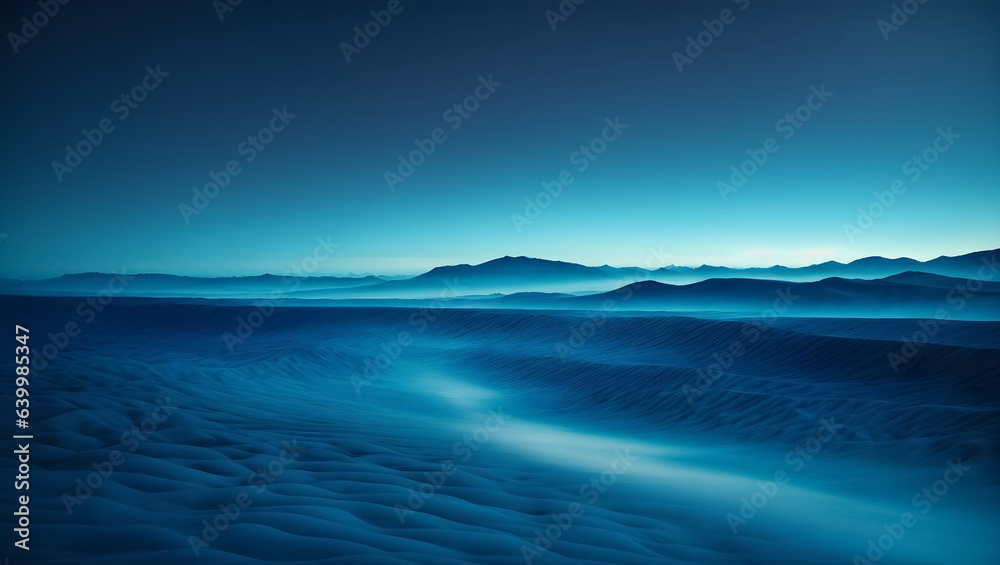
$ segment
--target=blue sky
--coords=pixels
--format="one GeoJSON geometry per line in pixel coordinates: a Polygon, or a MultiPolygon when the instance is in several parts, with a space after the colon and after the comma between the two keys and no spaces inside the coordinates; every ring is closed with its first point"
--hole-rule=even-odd
{"type": "MultiPolygon", "coordinates": [[[[209,2],[67,4],[15,52],[9,41],[0,59],[5,80],[0,276],[33,278],[87,271],[163,272],[194,275],[281,273],[311,254],[318,236],[341,244],[319,273],[418,273],[440,264],[475,263],[510,254],[601,265],[798,265],[876,255],[924,259],[1000,247],[998,168],[1000,112],[1000,7],[988,1],[927,2],[885,39],[877,21],[891,19],[893,2],[585,2],[552,29],[544,11],[558,10],[559,2],[401,2],[402,9],[347,61],[341,48],[389,2],[312,2],[294,6],[244,2],[220,19],[209,2]],[[779,146],[740,188],[723,199],[717,186],[771,137],[779,146]],[[439,127],[447,137],[392,191],[385,177],[439,127]],[[115,126],[71,172],[56,173],[52,166],[103,122],[115,126]],[[904,171],[905,163],[928,149],[948,126],[958,135],[915,182],[904,171]],[[812,86],[833,92],[787,140],[775,125],[810,100],[812,86]],[[240,170],[195,216],[182,210],[231,160],[240,170]],[[844,224],[854,224],[898,178],[907,186],[862,232],[849,239],[844,224]],[[722,31],[678,72],[674,55],[707,28],[722,31]],[[283,126],[263,148],[248,163],[250,136],[273,125],[283,126]],[[574,178],[555,199],[537,196],[566,169],[574,178]],[[124,117],[122,96],[139,85],[144,98],[124,117]],[[465,101],[474,109],[458,122],[453,105],[465,101]],[[590,161],[579,149],[591,145],[605,150],[590,161]],[[616,118],[628,128],[610,133],[606,120],[616,118]],[[533,218],[525,198],[546,206],[533,218]],[[295,117],[273,121],[275,108],[295,117]],[[725,9],[730,23],[712,25],[725,9]]],[[[2,30],[17,33],[37,3],[5,4],[2,30]]]]}

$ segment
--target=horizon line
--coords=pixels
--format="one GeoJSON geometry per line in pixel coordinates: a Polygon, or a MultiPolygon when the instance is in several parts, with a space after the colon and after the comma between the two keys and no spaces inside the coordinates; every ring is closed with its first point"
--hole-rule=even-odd
{"type": "MultiPolygon", "coordinates": [[[[651,272],[672,267],[681,269],[720,268],[741,271],[781,268],[796,270],[831,263],[847,265],[866,259],[903,260],[910,260],[923,263],[943,258],[952,258],[992,251],[1000,251],[1000,248],[990,249],[986,248],[955,255],[941,255],[925,260],[914,259],[908,256],[890,257],[871,255],[861,257],[845,262],[830,260],[798,266],[776,264],[765,266],[733,267],[722,265],[702,264],[698,266],[680,265],[671,264],[653,268],[644,268],[633,265],[615,266],[606,263],[602,265],[589,265],[556,259],[548,259],[523,255],[507,255],[487,260],[480,263],[459,263],[436,266],[416,274],[394,274],[356,273],[349,271],[345,274],[330,273],[316,274],[297,274],[290,272],[283,274],[267,272],[255,274],[231,275],[189,275],[154,271],[126,273],[124,267],[120,273],[130,276],[141,275],[158,275],[202,279],[249,278],[268,276],[283,277],[294,276],[302,278],[321,278],[326,277],[356,279],[375,277],[397,278],[401,277],[414,278],[428,273],[438,268],[447,267],[478,266],[503,259],[525,259],[569,264],[592,268],[638,269],[651,272]]],[[[0,279],[28,282],[54,279],[66,276],[85,275],[113,275],[117,273],[113,272],[89,271],[69,272],[48,277],[23,279],[0,275],[0,279]]]]}

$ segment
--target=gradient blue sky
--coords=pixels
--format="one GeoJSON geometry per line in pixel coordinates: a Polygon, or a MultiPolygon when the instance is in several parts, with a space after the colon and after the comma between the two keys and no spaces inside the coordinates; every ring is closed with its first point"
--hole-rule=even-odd
{"type": "MultiPolygon", "coordinates": [[[[523,255],[595,265],[798,265],[876,255],[924,259],[1000,247],[1000,107],[1000,5],[990,1],[927,2],[886,42],[875,22],[890,18],[892,1],[817,2],[752,0],[744,12],[732,1],[584,3],[553,31],[543,13],[559,2],[410,2],[348,65],[339,48],[387,2],[242,3],[221,22],[208,2],[68,4],[15,54],[7,43],[0,58],[4,80],[0,277],[34,278],[86,271],[162,272],[193,275],[281,273],[311,254],[318,236],[341,244],[318,273],[418,273],[440,264],[475,263],[506,255],[523,255]],[[744,186],[724,203],[715,184],[774,132],[775,121],[805,102],[811,86],[825,84],[835,95],[744,186]],[[273,107],[285,107],[297,117],[203,212],[186,224],[177,208],[237,154],[239,143],[268,123],[273,107]],[[601,132],[605,118],[618,116],[630,127],[535,220],[518,234],[510,217],[570,164],[571,153],[601,132]],[[905,179],[902,163],[932,143],[940,126],[963,136],[866,231],[851,243],[842,228],[895,179],[905,179]],[[438,126],[450,137],[393,193],[382,174],[438,126]],[[670,56],[725,8],[736,11],[736,20],[680,74],[670,56]],[[61,183],[50,165],[105,117],[117,128],[61,183]],[[454,132],[441,120],[444,110],[474,92],[478,76],[491,74],[502,85],[454,132]],[[139,83],[149,64],[171,74],[123,121],[110,108],[113,100],[139,83]],[[666,254],[649,263],[650,247],[666,254]]],[[[38,7],[30,1],[3,5],[3,32],[16,32],[38,7]]]]}

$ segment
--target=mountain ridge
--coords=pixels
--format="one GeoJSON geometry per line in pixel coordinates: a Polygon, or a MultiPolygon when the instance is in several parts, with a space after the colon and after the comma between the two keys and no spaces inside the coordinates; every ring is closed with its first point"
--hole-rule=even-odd
{"type": "MultiPolygon", "coordinates": [[[[633,267],[587,266],[569,262],[510,255],[477,264],[444,265],[405,279],[374,276],[355,277],[278,275],[272,274],[218,277],[196,277],[158,273],[125,274],[127,295],[234,297],[259,296],[267,292],[302,298],[449,298],[468,295],[513,294],[522,292],[588,294],[612,291],[634,281],[648,280],[666,284],[685,285],[716,280],[737,279],[800,282],[813,282],[831,278],[875,280],[897,277],[893,282],[908,282],[922,286],[938,286],[950,284],[934,277],[961,279],[980,278],[980,273],[994,275],[1000,268],[996,260],[997,250],[984,250],[956,256],[942,256],[923,262],[905,257],[889,259],[877,256],[866,257],[847,263],[829,261],[802,267],[781,266],[740,268],[703,265],[695,268],[670,266],[650,270],[633,267]]],[[[123,275],[88,272],[62,275],[54,278],[37,280],[0,279],[0,293],[25,294],[90,295],[111,284],[112,279],[123,275]]]]}

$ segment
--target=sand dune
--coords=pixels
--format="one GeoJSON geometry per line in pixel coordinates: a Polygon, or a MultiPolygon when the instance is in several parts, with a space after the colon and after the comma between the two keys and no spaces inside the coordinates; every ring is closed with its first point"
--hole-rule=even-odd
{"type": "MultiPolygon", "coordinates": [[[[752,332],[745,322],[682,317],[610,317],[588,337],[563,350],[589,319],[585,314],[379,308],[279,308],[231,353],[223,339],[253,308],[210,304],[149,304],[121,301],[109,306],[35,378],[37,480],[32,483],[38,563],[428,563],[560,563],[847,563],[903,511],[917,512],[921,519],[887,555],[885,563],[995,563],[1000,423],[998,323],[952,321],[935,342],[921,347],[898,374],[886,358],[904,344],[889,338],[917,320],[789,320],[752,332]],[[937,480],[956,458],[972,467],[925,516],[913,507],[912,495],[937,480]],[[734,534],[727,517],[780,470],[791,479],[734,534]],[[794,455],[827,420],[836,430],[809,461],[794,455]],[[122,460],[107,477],[92,480],[90,497],[76,488],[118,451],[122,460]],[[148,424],[162,403],[172,407],[161,423],[148,424]],[[247,502],[233,519],[222,508],[247,502]],[[127,431],[146,422],[143,439],[127,431]],[[738,341],[744,352],[728,358],[738,341]],[[390,362],[375,372],[381,354],[390,362]],[[204,521],[226,527],[215,533],[204,521]]],[[[73,318],[78,299],[2,298],[4,312],[32,319],[34,336],[57,331],[73,318]]]]}

